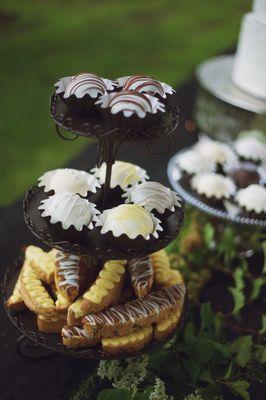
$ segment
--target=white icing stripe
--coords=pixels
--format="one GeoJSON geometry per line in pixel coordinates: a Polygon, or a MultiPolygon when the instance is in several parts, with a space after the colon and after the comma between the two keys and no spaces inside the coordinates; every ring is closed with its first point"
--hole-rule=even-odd
{"type": "Polygon", "coordinates": [[[57,273],[59,280],[58,287],[63,287],[67,290],[66,291],[70,288],[79,288],[79,265],[81,258],[78,256],[67,254],[61,253],[63,252],[58,252],[57,257],[57,273]]]}
{"type": "Polygon", "coordinates": [[[141,259],[134,259],[129,262],[128,265],[131,281],[134,288],[138,291],[139,291],[146,288],[152,282],[153,276],[153,271],[152,264],[149,258],[145,258],[141,259]]]}
{"type": "Polygon", "coordinates": [[[66,328],[65,326],[62,330],[62,336],[63,336],[67,338],[78,336],[79,337],[84,337],[90,339],[93,337],[87,333],[85,329],[77,327],[72,327],[66,328]]]}

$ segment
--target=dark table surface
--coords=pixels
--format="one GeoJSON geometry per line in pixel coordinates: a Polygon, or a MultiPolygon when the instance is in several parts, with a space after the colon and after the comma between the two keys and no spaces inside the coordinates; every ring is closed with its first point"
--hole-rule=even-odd
{"type": "MultiPolygon", "coordinates": [[[[51,358],[34,361],[27,360],[18,355],[16,351],[16,343],[20,334],[7,317],[1,301],[0,312],[0,319],[1,323],[0,336],[0,400],[44,400],[66,399],[70,391],[77,385],[81,378],[90,373],[93,364],[89,361],[74,359],[55,353],[51,358]]],[[[159,181],[164,184],[169,184],[166,173],[166,168],[170,156],[180,149],[191,144],[196,138],[196,127],[192,119],[192,113],[197,86],[195,80],[191,79],[190,81],[177,89],[176,101],[180,109],[180,119],[179,126],[173,138],[172,147],[168,154],[162,155],[152,155],[147,150],[145,144],[141,143],[126,144],[121,147],[118,154],[118,159],[136,163],[147,170],[152,180],[159,181]]],[[[0,212],[0,280],[2,281],[6,267],[20,254],[23,246],[31,244],[41,244],[29,231],[24,222],[22,210],[22,198],[0,212]]],[[[68,166],[80,169],[87,169],[94,166],[96,155],[96,143],[93,143],[68,166]]],[[[155,145],[158,150],[163,147],[163,143],[159,142],[155,145]]],[[[56,135],[54,140],[60,140],[56,135]]]]}

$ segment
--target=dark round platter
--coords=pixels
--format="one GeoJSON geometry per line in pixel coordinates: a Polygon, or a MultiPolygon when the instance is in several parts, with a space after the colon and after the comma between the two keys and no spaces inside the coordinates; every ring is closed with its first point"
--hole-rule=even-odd
{"type": "Polygon", "coordinates": [[[37,186],[33,186],[26,194],[23,206],[25,221],[30,230],[41,240],[49,246],[64,251],[68,253],[82,255],[94,260],[103,261],[113,259],[128,259],[148,255],[165,247],[176,238],[182,225],[184,216],[183,205],[172,214],[161,224],[163,231],[159,233],[158,240],[153,237],[143,243],[138,247],[130,247],[131,243],[129,238],[126,246],[121,247],[120,238],[117,238],[115,242],[108,241],[107,236],[100,234],[100,229],[96,228],[87,232],[78,239],[65,238],[66,232],[62,229],[55,229],[52,224],[48,223],[42,218],[41,213],[38,209],[41,200],[47,197],[44,191],[37,186]]]}
{"type": "MultiPolygon", "coordinates": [[[[153,340],[141,350],[133,353],[125,353],[117,355],[113,355],[104,351],[98,346],[80,349],[71,349],[64,346],[62,342],[60,334],[43,333],[38,330],[36,322],[36,315],[28,310],[27,309],[17,312],[9,310],[6,306],[5,307],[7,313],[10,319],[15,326],[24,336],[28,338],[34,343],[51,351],[63,354],[67,356],[84,359],[92,359],[96,360],[107,359],[115,359],[127,357],[134,357],[145,353],[168,341],[178,332],[182,329],[185,314],[187,306],[187,300],[185,299],[184,305],[179,325],[175,333],[167,338],[166,342],[160,342],[153,340]]],[[[2,285],[3,299],[5,305],[7,300],[12,293],[16,281],[23,262],[23,257],[21,256],[12,263],[6,269],[2,285]]]]}
{"type": "Polygon", "coordinates": [[[177,166],[176,161],[176,157],[183,152],[190,148],[186,148],[175,154],[169,161],[167,169],[167,172],[170,183],[174,190],[182,197],[184,201],[193,206],[206,213],[218,218],[224,219],[239,224],[257,227],[266,227],[266,220],[251,218],[245,216],[239,215],[233,215],[222,209],[215,208],[203,202],[201,198],[197,197],[195,193],[191,191],[190,187],[186,181],[182,179],[177,179],[176,174],[176,170],[177,166]]]}
{"type": "Polygon", "coordinates": [[[139,141],[148,141],[170,135],[176,129],[178,122],[178,108],[172,104],[171,100],[167,100],[165,104],[166,108],[166,112],[162,114],[162,117],[159,122],[147,126],[141,129],[137,129],[133,127],[125,129],[120,127],[110,127],[110,122],[105,120],[100,113],[95,113],[91,115],[84,115],[78,114],[70,110],[59,95],[54,93],[51,97],[50,106],[50,114],[57,126],[65,130],[81,136],[90,137],[112,141],[124,142],[139,141]]]}

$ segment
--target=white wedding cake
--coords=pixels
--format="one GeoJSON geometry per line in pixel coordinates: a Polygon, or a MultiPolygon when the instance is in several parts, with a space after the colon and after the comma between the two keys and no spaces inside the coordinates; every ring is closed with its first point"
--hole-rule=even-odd
{"type": "Polygon", "coordinates": [[[232,80],[236,86],[252,95],[262,99],[266,99],[266,0],[254,0],[252,12],[245,15],[242,22],[239,39],[232,75],[232,80]]]}

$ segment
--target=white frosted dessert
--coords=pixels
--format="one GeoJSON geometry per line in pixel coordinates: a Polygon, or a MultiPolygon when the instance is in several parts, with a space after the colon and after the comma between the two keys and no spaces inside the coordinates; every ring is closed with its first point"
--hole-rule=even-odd
{"type": "Polygon", "coordinates": [[[138,205],[128,204],[123,204],[118,206],[111,209],[105,210],[99,217],[99,219],[96,225],[98,226],[102,226],[101,233],[104,234],[110,231],[116,238],[124,234],[130,239],[134,239],[139,235],[148,240],[152,236],[158,239],[158,231],[162,230],[159,219],[155,217],[149,212],[142,207],[138,205]]]}
{"type": "Polygon", "coordinates": [[[111,80],[100,77],[94,74],[88,73],[80,73],[79,75],[61,78],[55,85],[56,87],[56,93],[63,93],[63,97],[67,99],[72,95],[79,99],[83,98],[85,95],[89,95],[93,100],[102,95],[106,94],[108,90],[113,90],[115,83],[111,80]]]}
{"type": "Polygon", "coordinates": [[[142,119],[146,117],[147,114],[155,114],[159,112],[165,112],[165,107],[156,97],[146,94],[134,91],[127,90],[114,93],[110,93],[102,96],[94,103],[104,109],[109,109],[110,113],[116,115],[114,114],[122,113],[124,117],[128,118],[134,115],[142,119]]]}
{"type": "Polygon", "coordinates": [[[99,182],[93,175],[86,172],[74,169],[62,168],[64,169],[57,169],[46,172],[42,176],[38,178],[38,186],[43,187],[45,192],[48,192],[52,190],[56,193],[58,193],[66,191],[70,193],[76,193],[82,196],[86,196],[88,192],[95,193],[100,186],[101,186],[99,182]]]}
{"type": "Polygon", "coordinates": [[[139,75],[128,76],[122,77],[117,79],[118,86],[123,88],[123,90],[131,90],[152,95],[152,96],[156,95],[160,95],[162,98],[166,98],[167,94],[172,95],[175,91],[171,86],[163,82],[158,81],[151,77],[139,74],[139,75]]]}
{"type": "Polygon", "coordinates": [[[176,157],[176,163],[179,168],[183,171],[190,175],[196,174],[197,173],[213,171],[215,167],[215,165],[213,161],[203,156],[200,152],[193,149],[190,149],[183,152],[176,157]]]}
{"type": "Polygon", "coordinates": [[[234,146],[236,153],[241,157],[247,160],[251,160],[255,162],[260,162],[265,163],[266,161],[266,143],[260,140],[256,137],[251,135],[249,136],[245,136],[241,137],[237,140],[235,141],[234,146]]]}
{"type": "Polygon", "coordinates": [[[237,50],[232,75],[232,80],[236,86],[254,96],[262,99],[266,99],[266,16],[266,4],[265,0],[256,0],[254,3],[253,12],[246,14],[242,21],[237,50]]]}
{"type": "Polygon", "coordinates": [[[255,184],[243,189],[239,190],[236,195],[235,199],[239,206],[251,212],[253,211],[258,214],[262,213],[266,213],[266,189],[262,186],[255,184]]]}
{"type": "Polygon", "coordinates": [[[222,200],[223,198],[228,199],[235,194],[236,188],[234,183],[231,178],[225,177],[223,175],[210,172],[211,173],[202,173],[194,176],[191,180],[191,186],[198,194],[206,196],[208,198],[214,198],[218,200],[222,200]]]}
{"type": "Polygon", "coordinates": [[[212,163],[217,164],[224,165],[224,164],[233,162],[236,158],[235,154],[232,150],[229,145],[218,141],[213,140],[205,136],[201,136],[199,140],[194,147],[195,150],[200,153],[202,157],[212,163]]]}
{"type": "MultiPolygon", "coordinates": [[[[132,186],[140,182],[146,181],[149,177],[146,171],[138,166],[134,164],[126,162],[121,161],[117,161],[112,165],[112,170],[110,186],[111,188],[115,188],[117,186],[121,187],[121,189],[125,189],[130,185],[132,186]]],[[[102,185],[105,181],[106,169],[106,163],[103,163],[99,168],[95,168],[91,171],[94,175],[100,182],[102,185]]]]}
{"type": "Polygon", "coordinates": [[[47,199],[41,201],[41,205],[38,209],[42,211],[42,217],[50,217],[51,224],[55,224],[59,222],[62,224],[63,229],[67,229],[73,226],[77,231],[81,231],[85,227],[92,229],[94,224],[97,220],[97,216],[99,212],[96,208],[95,204],[91,203],[86,199],[81,198],[79,195],[73,193],[65,192],[60,192],[51,196],[47,199]]]}
{"type": "Polygon", "coordinates": [[[145,182],[128,189],[126,193],[122,197],[126,198],[125,202],[139,205],[143,207],[149,211],[155,210],[159,213],[162,214],[167,210],[174,212],[175,207],[181,207],[181,200],[176,193],[163,185],[157,182],[145,182]]]}

